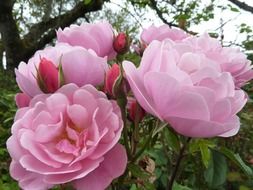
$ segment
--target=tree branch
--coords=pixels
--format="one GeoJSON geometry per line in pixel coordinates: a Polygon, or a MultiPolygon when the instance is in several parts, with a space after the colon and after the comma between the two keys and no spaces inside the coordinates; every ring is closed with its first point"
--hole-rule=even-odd
{"type": "Polygon", "coordinates": [[[158,8],[156,0],[150,0],[151,5],[150,6],[151,8],[155,10],[158,16],[163,22],[171,27],[171,26],[178,27],[179,27],[179,26],[171,22],[168,22],[163,16],[163,14],[159,8],[158,8]]]}
{"type": "Polygon", "coordinates": [[[241,2],[237,0],[227,0],[230,2],[234,4],[240,8],[246,11],[253,13],[253,7],[248,5],[249,4],[247,4],[243,2],[241,2]]]}
{"type": "Polygon", "coordinates": [[[43,48],[46,44],[50,42],[55,38],[56,34],[55,30],[59,28],[63,28],[68,26],[76,21],[78,18],[83,17],[86,13],[100,10],[101,9],[104,2],[104,1],[99,0],[95,0],[90,4],[86,5],[82,2],[78,3],[73,9],[65,13],[54,18],[52,18],[46,21],[42,21],[39,23],[32,26],[29,33],[24,36],[24,41],[28,49],[26,53],[26,57],[28,58],[32,56],[37,49],[39,49],[43,48]]]}
{"type": "Polygon", "coordinates": [[[151,5],[149,5],[157,14],[158,16],[163,22],[164,23],[170,26],[171,28],[171,26],[175,27],[180,28],[185,31],[193,35],[195,35],[198,33],[191,31],[190,31],[185,28],[180,26],[180,25],[172,23],[174,22],[169,22],[164,18],[163,13],[159,8],[157,5],[157,4],[156,0],[150,0],[151,5]]]}
{"type": "Polygon", "coordinates": [[[53,0],[48,0],[46,1],[45,2],[45,9],[44,14],[42,18],[42,20],[46,21],[50,19],[50,15],[52,12],[53,0]]]}
{"type": "Polygon", "coordinates": [[[21,40],[18,28],[12,14],[13,6],[16,0],[0,0],[0,25],[1,39],[4,49],[6,52],[7,63],[8,67],[12,69],[18,65],[20,61],[27,61],[37,50],[42,48],[49,43],[55,38],[56,34],[55,30],[59,28],[63,28],[68,26],[73,23],[79,18],[83,17],[87,13],[100,10],[103,4],[106,0],[93,0],[90,4],[84,4],[83,0],[78,3],[69,11],[54,18],[42,19],[42,21],[34,25],[30,28],[28,33],[21,40]]]}

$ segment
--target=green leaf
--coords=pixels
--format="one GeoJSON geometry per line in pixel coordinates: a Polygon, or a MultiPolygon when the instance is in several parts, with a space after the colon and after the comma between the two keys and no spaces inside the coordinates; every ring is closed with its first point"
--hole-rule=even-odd
{"type": "Polygon", "coordinates": [[[207,144],[202,141],[201,142],[199,145],[202,159],[202,161],[205,167],[208,168],[209,163],[211,155],[208,145],[209,144],[207,144]]]}
{"type": "Polygon", "coordinates": [[[239,10],[237,8],[233,7],[231,7],[230,10],[234,12],[239,12],[239,10]]]}
{"type": "Polygon", "coordinates": [[[216,188],[221,185],[226,181],[227,169],[227,163],[225,157],[220,153],[216,151],[212,150],[211,153],[212,153],[210,161],[207,169],[204,173],[204,176],[207,183],[210,188],[216,188]]]}
{"type": "MultiPolygon", "coordinates": [[[[64,85],[65,83],[64,75],[62,67],[62,65],[61,61],[60,61],[59,66],[59,77],[58,75],[60,83],[60,87],[64,85]]],[[[62,58],[61,56],[60,60],[63,59],[62,58]]]]}
{"type": "Polygon", "coordinates": [[[240,185],[239,190],[249,190],[251,189],[243,185],[240,185]]]}
{"type": "Polygon", "coordinates": [[[178,138],[177,134],[176,134],[170,129],[168,128],[170,127],[166,127],[165,131],[164,129],[165,135],[165,136],[168,146],[173,150],[177,152],[180,150],[180,142],[178,138]]]}
{"type": "Polygon", "coordinates": [[[91,3],[93,1],[91,0],[84,0],[84,4],[87,5],[91,3]]]}
{"type": "Polygon", "coordinates": [[[173,186],[172,190],[190,190],[192,189],[186,186],[181,185],[177,183],[174,183],[173,186]]]}
{"type": "Polygon", "coordinates": [[[149,177],[149,175],[144,171],[140,168],[140,166],[133,164],[129,164],[128,167],[129,171],[131,172],[133,176],[138,177],[144,179],[149,177]]]}
{"type": "Polygon", "coordinates": [[[229,172],[227,176],[227,180],[231,182],[237,182],[238,180],[238,182],[242,181],[242,178],[240,173],[238,172],[229,172]]]}
{"type": "Polygon", "coordinates": [[[202,160],[203,163],[206,168],[208,167],[211,153],[210,152],[209,148],[211,148],[215,147],[215,145],[212,141],[204,139],[199,139],[192,141],[192,143],[190,145],[190,153],[193,154],[196,152],[200,151],[202,160]]]}
{"type": "Polygon", "coordinates": [[[132,190],[137,190],[137,188],[136,184],[132,184],[131,188],[129,189],[132,190]]]}
{"type": "Polygon", "coordinates": [[[244,173],[251,178],[253,177],[253,172],[251,168],[244,163],[239,154],[236,154],[234,153],[230,150],[224,147],[221,147],[218,151],[224,155],[229,159],[234,162],[237,166],[241,168],[244,173]]]}
{"type": "Polygon", "coordinates": [[[145,186],[145,190],[155,190],[156,189],[154,184],[150,183],[149,181],[145,181],[144,186],[145,186]]]}

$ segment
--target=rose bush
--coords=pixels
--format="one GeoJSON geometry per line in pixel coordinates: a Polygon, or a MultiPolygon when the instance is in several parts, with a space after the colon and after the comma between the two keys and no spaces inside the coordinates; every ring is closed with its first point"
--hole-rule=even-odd
{"type": "Polygon", "coordinates": [[[235,90],[235,87],[232,76],[227,72],[222,72],[219,66],[219,63],[209,59],[202,53],[196,53],[192,47],[184,43],[176,43],[170,40],[166,40],[162,42],[153,41],[145,51],[138,69],[130,62],[123,62],[123,67],[129,83],[134,94],[139,103],[146,111],[163,120],[169,122],[174,129],[179,133],[186,136],[195,137],[233,136],[238,132],[240,125],[239,119],[236,115],[246,103],[246,98],[245,93],[241,90],[235,90]]]}
{"type": "MultiPolygon", "coordinates": [[[[187,170],[187,178],[181,179],[187,184],[191,179],[200,177],[204,179],[197,188],[201,189],[221,187],[221,181],[225,185],[227,169],[225,156],[243,169],[245,176],[252,178],[253,171],[243,163],[241,158],[225,147],[228,141],[220,143],[218,139],[198,139],[214,137],[229,137],[237,134],[240,127],[240,121],[237,115],[250,97],[241,88],[253,78],[252,64],[239,49],[223,47],[217,39],[212,38],[207,34],[193,36],[181,30],[164,25],[158,27],[152,26],[142,32],[140,41],[134,44],[127,31],[114,35],[111,25],[105,21],[95,24],[72,25],[68,28],[57,30],[57,45],[37,51],[27,64],[22,61],[15,71],[18,85],[22,92],[16,94],[15,98],[18,108],[7,144],[8,150],[12,159],[9,170],[12,177],[19,182],[19,187],[25,190],[68,189],[69,187],[79,190],[132,189],[174,189],[179,183],[173,185],[182,159],[201,158],[203,164],[185,161],[187,168],[196,168],[191,172],[187,170]],[[218,162],[223,163],[223,175],[219,176],[219,184],[210,185],[210,176],[215,176],[213,168],[218,162]],[[171,171],[171,165],[176,161],[176,167],[171,171]],[[135,52],[130,51],[129,47],[135,48],[135,52]],[[122,61],[126,58],[134,62],[122,61]],[[124,146],[120,145],[118,141],[123,142],[124,146]],[[164,127],[168,125],[174,129],[164,127]]],[[[199,182],[190,183],[190,189],[199,182]]],[[[2,100],[0,105],[6,107],[6,103],[2,100]]],[[[0,179],[0,190],[4,186],[0,179]]],[[[4,122],[11,121],[8,117],[4,122]]],[[[249,115],[242,115],[247,119],[249,115]]],[[[238,136],[232,139],[241,139],[238,136]]]]}
{"type": "Polygon", "coordinates": [[[115,178],[123,174],[126,166],[127,159],[125,149],[118,143],[123,126],[120,110],[116,103],[107,99],[104,93],[97,91],[92,85],[86,85],[80,88],[73,84],[68,84],[59,89],[53,94],[44,94],[38,95],[31,100],[29,106],[19,109],[16,114],[14,123],[12,127],[12,134],[7,143],[7,147],[12,159],[10,167],[10,173],[13,178],[19,181],[20,187],[26,190],[32,190],[36,189],[41,190],[50,188],[57,184],[71,183],[76,189],[99,190],[105,189],[111,182],[115,178]]]}

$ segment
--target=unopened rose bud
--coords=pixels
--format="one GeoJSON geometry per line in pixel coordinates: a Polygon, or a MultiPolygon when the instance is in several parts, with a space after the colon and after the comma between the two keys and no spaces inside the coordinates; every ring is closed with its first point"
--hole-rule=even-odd
{"type": "Polygon", "coordinates": [[[29,105],[30,99],[30,98],[27,94],[23,93],[17,93],[15,97],[16,104],[18,108],[20,108],[27,107],[29,105]]]}
{"type": "Polygon", "coordinates": [[[128,35],[122,32],[118,34],[115,38],[113,43],[113,47],[115,51],[119,54],[123,54],[127,52],[129,49],[129,44],[130,46],[128,35]]]}
{"type": "Polygon", "coordinates": [[[107,71],[106,75],[105,84],[105,92],[112,96],[113,96],[113,88],[117,78],[118,78],[120,74],[120,70],[119,65],[115,64],[113,64],[111,68],[107,71]]]}
{"type": "Polygon", "coordinates": [[[56,91],[59,87],[58,70],[56,66],[49,60],[45,59],[47,58],[42,58],[39,65],[37,77],[37,81],[40,88],[44,93],[52,93],[56,91]]]}
{"type": "Polygon", "coordinates": [[[136,99],[132,98],[128,98],[128,105],[127,107],[129,112],[129,116],[132,121],[135,121],[137,119],[139,123],[144,117],[145,115],[145,112],[143,108],[137,103],[136,99]]]}

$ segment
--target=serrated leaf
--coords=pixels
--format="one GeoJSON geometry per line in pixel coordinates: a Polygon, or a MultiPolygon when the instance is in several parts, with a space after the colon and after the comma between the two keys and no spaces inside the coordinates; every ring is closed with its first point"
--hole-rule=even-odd
{"type": "Polygon", "coordinates": [[[221,185],[226,181],[227,169],[227,163],[225,157],[220,153],[216,151],[212,150],[211,153],[211,158],[207,169],[204,173],[204,176],[207,183],[210,188],[216,188],[221,185]]]}
{"type": "Polygon", "coordinates": [[[253,178],[253,172],[251,168],[245,164],[243,160],[241,158],[239,154],[236,154],[230,150],[224,147],[221,147],[218,151],[224,155],[229,159],[234,162],[237,166],[239,166],[242,170],[248,177],[253,178]]]}

